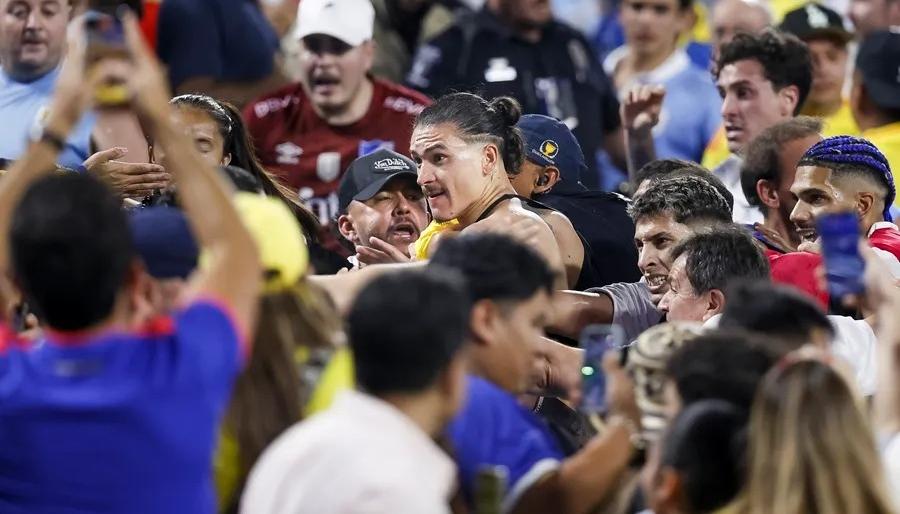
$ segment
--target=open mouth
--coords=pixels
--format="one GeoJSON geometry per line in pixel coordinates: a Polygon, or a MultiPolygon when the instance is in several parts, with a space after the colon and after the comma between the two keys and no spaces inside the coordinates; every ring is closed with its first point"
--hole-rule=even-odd
{"type": "Polygon", "coordinates": [[[743,133],[743,129],[740,127],[726,124],[725,127],[726,138],[729,140],[733,140],[737,139],[741,137],[743,133]]]}
{"type": "Polygon", "coordinates": [[[326,76],[322,75],[324,76],[314,77],[311,81],[311,85],[312,89],[319,91],[329,91],[334,88],[340,84],[340,80],[338,77],[330,76],[326,76]]]}
{"type": "Polygon", "coordinates": [[[650,289],[651,293],[661,293],[665,291],[667,284],[667,275],[655,274],[645,274],[645,279],[650,289]]]}
{"type": "Polygon", "coordinates": [[[411,242],[418,239],[419,231],[412,222],[402,221],[389,228],[388,235],[389,238],[398,240],[411,242]]]}
{"type": "Polygon", "coordinates": [[[818,235],[817,231],[813,228],[798,228],[797,230],[801,241],[806,242],[814,242],[818,239],[818,235]]]}

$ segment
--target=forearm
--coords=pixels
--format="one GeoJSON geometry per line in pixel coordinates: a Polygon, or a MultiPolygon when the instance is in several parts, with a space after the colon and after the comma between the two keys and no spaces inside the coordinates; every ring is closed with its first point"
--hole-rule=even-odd
{"type": "MultiPolygon", "coordinates": [[[[37,142],[29,145],[23,156],[14,163],[0,181],[0,244],[0,272],[5,273],[10,270],[10,258],[8,244],[8,236],[10,229],[13,212],[28,187],[39,178],[50,173],[54,169],[58,151],[53,145],[46,142],[37,142]]],[[[74,124],[63,117],[51,114],[45,126],[47,132],[59,137],[64,138],[68,136],[74,124]]]]}
{"type": "Polygon", "coordinates": [[[598,436],[579,452],[561,463],[560,468],[524,492],[511,511],[515,514],[536,514],[550,512],[562,514],[586,514],[599,505],[613,490],[622,472],[626,470],[632,451],[628,429],[618,424],[611,424],[603,436],[598,436]]]}
{"type": "Polygon", "coordinates": [[[651,129],[626,130],[625,140],[626,142],[628,175],[630,180],[634,178],[637,171],[648,163],[656,159],[655,146],[651,129]]]}
{"type": "Polygon", "coordinates": [[[348,312],[360,291],[374,279],[384,274],[406,269],[424,268],[428,261],[416,261],[408,263],[386,264],[369,265],[359,270],[333,275],[311,275],[308,280],[328,293],[340,313],[344,315],[348,312]]]}
{"type": "Polygon", "coordinates": [[[576,340],[585,326],[592,324],[607,324],[612,323],[614,310],[613,303],[608,295],[600,293],[592,293],[573,291],[557,291],[553,296],[551,313],[552,317],[547,329],[550,333],[576,340]]]}

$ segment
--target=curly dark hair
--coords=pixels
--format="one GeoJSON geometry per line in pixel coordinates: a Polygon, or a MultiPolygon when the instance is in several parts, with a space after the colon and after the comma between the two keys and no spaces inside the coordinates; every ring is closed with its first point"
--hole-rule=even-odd
{"type": "Polygon", "coordinates": [[[732,210],[727,200],[710,181],[696,176],[684,175],[676,175],[654,183],[630,205],[629,213],[634,221],[667,213],[672,215],[676,222],[684,224],[700,221],[713,221],[730,224],[732,220],[732,210]]]}
{"type": "Polygon", "coordinates": [[[807,45],[795,36],[772,29],[768,29],[758,34],[739,34],[730,42],[723,46],[715,66],[715,75],[717,79],[720,72],[726,65],[749,59],[758,61],[762,67],[766,78],[770,81],[776,91],[792,85],[797,87],[799,92],[798,101],[793,114],[798,115],[811,89],[812,77],[812,61],[807,45]]]}

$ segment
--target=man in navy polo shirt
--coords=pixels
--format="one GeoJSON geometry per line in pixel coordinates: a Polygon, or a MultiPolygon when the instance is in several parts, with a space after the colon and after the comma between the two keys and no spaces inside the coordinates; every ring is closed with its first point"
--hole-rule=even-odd
{"type": "Polygon", "coordinates": [[[125,19],[131,64],[100,62],[106,73],[127,65],[127,80],[134,94],[133,102],[155,141],[165,148],[185,212],[208,259],[187,285],[192,293],[181,310],[136,332],[128,327],[132,301],[142,285],[127,218],[114,194],[98,180],[84,174],[49,175],[56,157],[81,114],[90,85],[83,85],[84,44],[72,37],[66,66],[61,73],[47,123],[0,185],[0,274],[10,273],[43,325],[45,337],[28,347],[9,336],[0,340],[0,513],[213,513],[215,509],[211,472],[212,454],[219,422],[233,382],[249,352],[248,331],[253,329],[262,274],[256,246],[230,201],[230,192],[214,169],[206,165],[169,118],[168,93],[162,70],[142,41],[134,16],[125,19]]]}

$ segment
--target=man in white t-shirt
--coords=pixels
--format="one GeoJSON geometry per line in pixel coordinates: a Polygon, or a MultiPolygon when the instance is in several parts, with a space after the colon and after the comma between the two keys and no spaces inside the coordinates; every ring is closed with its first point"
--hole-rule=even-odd
{"type": "Polygon", "coordinates": [[[374,279],[358,296],[348,316],[348,335],[353,353],[356,382],[360,390],[342,393],[330,409],[290,428],[267,449],[251,472],[241,505],[241,512],[257,514],[292,514],[311,511],[317,514],[411,512],[426,514],[449,514],[449,503],[457,473],[453,462],[434,441],[460,407],[464,396],[466,365],[461,350],[467,337],[471,303],[458,274],[432,269],[426,274],[419,270],[400,271],[374,279]]]}

